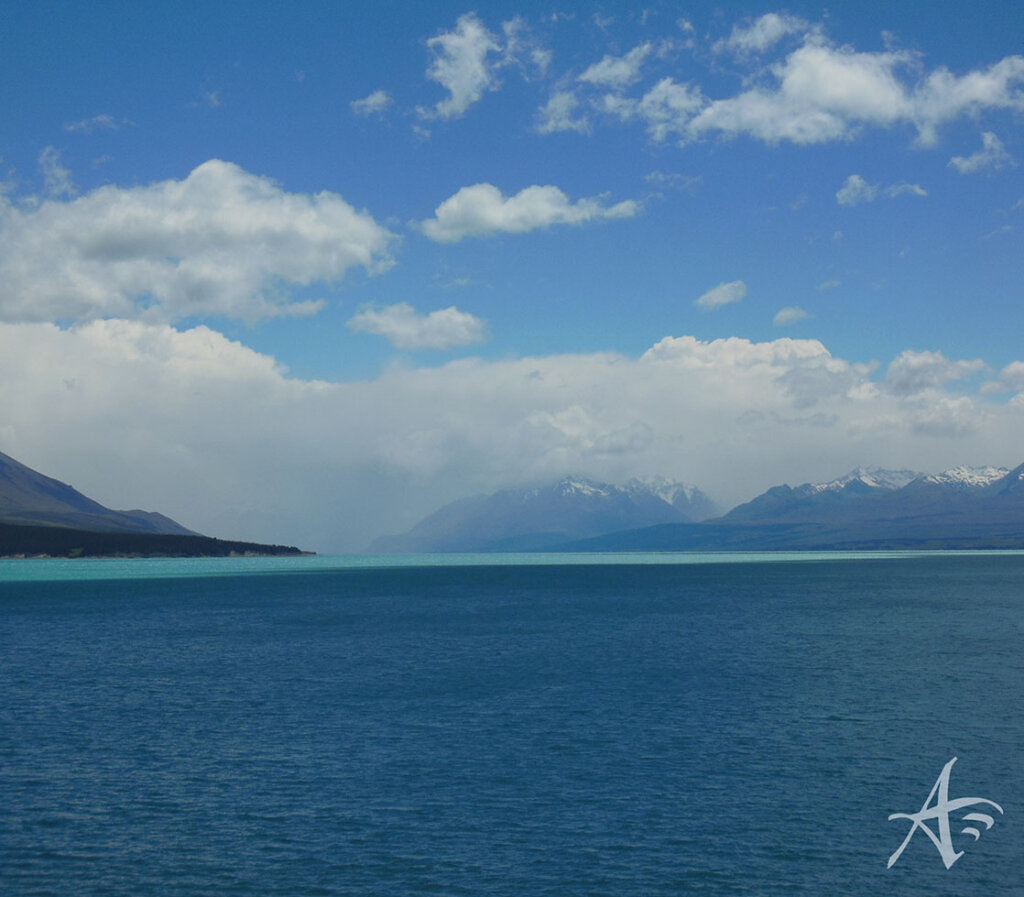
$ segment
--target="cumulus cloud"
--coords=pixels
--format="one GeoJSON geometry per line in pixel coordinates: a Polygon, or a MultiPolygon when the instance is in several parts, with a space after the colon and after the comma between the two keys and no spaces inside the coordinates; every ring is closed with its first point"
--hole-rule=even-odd
{"type": "Polygon", "coordinates": [[[494,89],[498,84],[493,65],[488,59],[489,54],[500,52],[501,47],[496,38],[473,12],[459,17],[455,31],[442,33],[428,40],[427,44],[433,55],[433,60],[427,71],[427,77],[441,85],[450,95],[437,103],[432,110],[419,109],[420,114],[426,117],[445,119],[460,118],[469,107],[481,99],[486,91],[494,89]]]}
{"type": "Polygon", "coordinates": [[[389,93],[383,89],[378,89],[364,98],[350,102],[350,106],[354,114],[361,116],[381,115],[392,103],[392,99],[389,93]]]}
{"type": "Polygon", "coordinates": [[[969,174],[988,169],[997,169],[1014,164],[1013,158],[1005,148],[1001,140],[992,132],[983,132],[982,137],[983,144],[981,149],[969,156],[955,156],[951,158],[949,164],[962,174],[969,174]]]}
{"type": "Polygon", "coordinates": [[[910,62],[906,53],[859,53],[847,48],[836,48],[820,42],[811,41],[789,55],[785,60],[770,67],[771,83],[754,87],[734,97],[712,102],[693,119],[689,129],[696,135],[716,131],[735,134],[744,133],[770,143],[788,141],[800,144],[814,144],[848,138],[855,127],[866,122],[886,126],[910,115],[911,107],[904,88],[897,76],[897,70],[910,62]]]}
{"type": "Polygon", "coordinates": [[[728,38],[717,41],[712,48],[717,52],[730,51],[742,54],[765,51],[789,34],[801,34],[808,31],[810,26],[801,18],[784,13],[768,13],[755,20],[735,25],[728,38]]]}
{"type": "Polygon", "coordinates": [[[403,302],[383,307],[370,306],[361,310],[348,321],[348,327],[355,332],[366,332],[385,337],[394,347],[401,349],[431,349],[442,350],[479,343],[486,339],[486,322],[453,306],[423,315],[417,312],[412,305],[403,302]]]}
{"type": "Polygon", "coordinates": [[[778,339],[759,343],[737,338],[703,341],[690,336],[665,338],[639,357],[602,353],[494,360],[462,359],[435,367],[392,366],[373,380],[331,383],[293,378],[274,360],[202,326],[180,331],[165,324],[106,319],[64,329],[51,324],[0,325],[0,450],[69,483],[109,506],[157,509],[202,532],[227,537],[294,543],[318,550],[358,550],[380,533],[400,531],[448,500],[575,471],[617,483],[651,471],[697,483],[727,506],[750,498],[774,484],[830,478],[864,462],[937,471],[971,457],[979,463],[1015,464],[1024,441],[1024,415],[1019,407],[929,390],[904,397],[871,381],[870,366],[835,357],[817,340],[778,339]]]}
{"type": "Polygon", "coordinates": [[[1014,55],[1005,58],[983,70],[976,70],[958,77],[945,68],[935,69],[913,93],[914,120],[919,130],[919,139],[925,145],[935,144],[938,126],[965,114],[977,114],[987,109],[1024,110],[1024,56],[1014,55]]]}
{"type": "Polygon", "coordinates": [[[747,286],[741,279],[730,282],[723,282],[700,296],[693,304],[705,309],[715,309],[724,305],[740,301],[747,295],[747,286]]]}
{"type": "Polygon", "coordinates": [[[648,42],[637,46],[623,56],[618,57],[606,55],[598,62],[590,66],[577,79],[595,86],[614,89],[622,89],[636,82],[640,76],[640,71],[644,62],[653,50],[653,45],[648,42]]]}
{"type": "Polygon", "coordinates": [[[77,192],[71,178],[71,172],[61,164],[60,152],[52,146],[47,146],[41,152],[39,158],[39,168],[44,180],[45,193],[51,197],[73,196],[77,192]]]}
{"type": "Polygon", "coordinates": [[[429,238],[438,242],[453,243],[468,237],[483,237],[498,233],[523,233],[557,224],[577,225],[597,220],[631,217],[640,212],[640,204],[632,199],[608,206],[597,198],[581,199],[574,203],[559,189],[553,186],[531,186],[510,197],[504,197],[498,187],[484,183],[462,188],[437,207],[434,218],[421,222],[420,227],[429,238]]]}
{"type": "Polygon", "coordinates": [[[859,174],[851,174],[836,194],[837,202],[841,205],[853,205],[873,201],[878,195],[878,185],[870,184],[859,174]]]}
{"type": "Polygon", "coordinates": [[[903,195],[926,197],[928,192],[919,185],[904,182],[886,187],[868,182],[859,174],[853,174],[848,177],[841,188],[836,192],[836,199],[839,204],[850,206],[874,201],[880,194],[893,198],[903,195]]]}
{"type": "Polygon", "coordinates": [[[223,316],[248,320],[282,314],[308,314],[319,309],[317,302],[292,302],[283,287],[336,282],[357,265],[373,273],[389,266],[393,235],[366,213],[357,211],[336,194],[324,192],[313,195],[287,193],[269,179],[254,175],[229,162],[210,160],[184,178],[131,188],[105,186],[69,201],[48,200],[35,205],[0,204],[0,319],[10,321],[82,320],[109,316],[178,319],[190,316],[223,316]]]}
{"type": "Polygon", "coordinates": [[[661,142],[673,133],[680,134],[685,133],[688,121],[692,114],[704,104],[705,100],[700,90],[691,86],[677,83],[671,78],[664,78],[642,96],[634,111],[646,122],[650,136],[656,142],[661,142]]]}
{"type": "Polygon", "coordinates": [[[567,131],[572,131],[583,134],[589,133],[590,127],[589,122],[585,116],[574,117],[579,104],[578,98],[570,91],[557,91],[551,95],[546,105],[540,109],[537,131],[542,134],[548,134],[567,131]]]}
{"type": "Polygon", "coordinates": [[[853,139],[863,126],[890,127],[900,122],[916,126],[919,142],[927,146],[935,142],[939,126],[962,115],[979,113],[987,109],[1024,108],[1024,56],[1009,56],[988,68],[958,76],[942,68],[915,80],[921,62],[916,55],[907,51],[858,52],[849,47],[836,47],[818,35],[810,35],[803,45],[782,61],[769,66],[761,82],[733,97],[712,101],[687,123],[692,138],[715,131],[728,135],[745,134],[769,143],[787,141],[799,144],[813,144],[853,139]]]}
{"type": "Polygon", "coordinates": [[[912,395],[927,390],[939,388],[950,382],[967,378],[984,369],[984,362],[980,360],[967,360],[953,361],[947,358],[940,352],[906,350],[890,363],[886,375],[886,385],[891,392],[900,395],[912,395]]]}
{"type": "Polygon", "coordinates": [[[983,384],[981,392],[989,395],[1009,392],[1013,392],[1024,395],[1024,362],[1014,361],[1005,366],[1000,372],[999,379],[983,384]]]}
{"type": "Polygon", "coordinates": [[[809,317],[808,313],[802,308],[795,306],[787,306],[779,310],[774,317],[773,322],[774,326],[786,326],[809,317]]]}

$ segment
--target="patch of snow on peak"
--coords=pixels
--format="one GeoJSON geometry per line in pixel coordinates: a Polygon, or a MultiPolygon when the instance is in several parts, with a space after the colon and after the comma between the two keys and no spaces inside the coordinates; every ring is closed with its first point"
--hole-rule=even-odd
{"type": "Polygon", "coordinates": [[[649,494],[657,497],[670,504],[681,494],[685,496],[688,501],[692,501],[698,491],[696,486],[668,479],[662,476],[648,476],[646,477],[636,477],[630,480],[625,486],[626,491],[633,493],[649,494]]]}
{"type": "Polygon", "coordinates": [[[595,483],[584,478],[578,477],[566,477],[560,481],[557,487],[560,494],[565,495],[606,496],[611,494],[610,488],[604,485],[595,483]]]}
{"type": "Polygon", "coordinates": [[[839,478],[825,483],[808,484],[809,492],[817,493],[841,490],[851,483],[858,480],[868,487],[890,491],[900,489],[919,477],[919,473],[908,470],[893,470],[871,467],[859,467],[839,478]]]}
{"type": "Polygon", "coordinates": [[[1007,468],[991,466],[974,467],[963,465],[948,469],[942,472],[924,477],[925,482],[943,485],[953,485],[978,488],[985,486],[1002,478],[1010,472],[1007,468]]]}

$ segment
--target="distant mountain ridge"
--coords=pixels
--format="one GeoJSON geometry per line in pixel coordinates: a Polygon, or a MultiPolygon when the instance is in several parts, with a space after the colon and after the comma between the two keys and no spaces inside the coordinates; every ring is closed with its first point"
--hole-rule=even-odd
{"type": "Polygon", "coordinates": [[[921,518],[973,512],[984,513],[989,502],[1012,485],[1012,479],[1002,483],[1012,472],[1006,468],[990,466],[978,467],[958,466],[936,474],[923,474],[905,470],[886,470],[875,468],[858,468],[843,477],[824,483],[806,483],[796,487],[785,485],[773,487],[751,501],[733,508],[720,522],[771,523],[803,523],[834,524],[872,519],[921,518]]]}
{"type": "Polygon", "coordinates": [[[1015,468],[958,466],[936,474],[920,474],[912,471],[859,468],[842,477],[826,482],[775,486],[750,501],[733,508],[725,516],[690,525],[663,525],[624,531],[556,546],[558,550],[589,551],[654,550],[729,550],[939,548],[1024,548],[1024,463],[1015,468]]]}
{"type": "Polygon", "coordinates": [[[568,476],[545,486],[509,488],[489,495],[481,495],[452,502],[427,516],[406,533],[378,538],[367,549],[373,553],[392,553],[537,550],[561,542],[663,523],[694,522],[718,513],[708,496],[694,486],[661,478],[635,479],[621,487],[580,476],[568,476]]]}
{"type": "Polygon", "coordinates": [[[1016,468],[959,466],[933,474],[861,466],[831,481],[777,486],[717,517],[709,498],[694,487],[660,478],[633,479],[622,487],[570,476],[543,487],[506,489],[496,493],[456,501],[431,514],[406,533],[377,539],[368,550],[378,553],[562,550],[566,551],[781,550],[785,549],[956,548],[1024,548],[1024,463],[1016,468]]]}

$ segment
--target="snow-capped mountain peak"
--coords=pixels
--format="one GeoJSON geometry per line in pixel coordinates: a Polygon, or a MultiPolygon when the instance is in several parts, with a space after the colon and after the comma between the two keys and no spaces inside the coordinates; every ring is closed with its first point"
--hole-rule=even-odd
{"type": "Polygon", "coordinates": [[[813,494],[843,490],[851,483],[858,482],[869,488],[891,491],[900,489],[921,476],[918,472],[903,469],[893,470],[874,467],[858,467],[847,474],[834,480],[822,483],[808,484],[807,491],[813,494]]]}
{"type": "Polygon", "coordinates": [[[1009,473],[1009,469],[1000,467],[990,466],[975,467],[960,465],[941,472],[923,477],[923,481],[930,484],[958,486],[969,488],[979,488],[990,484],[1004,477],[1009,473]]]}
{"type": "Polygon", "coordinates": [[[560,480],[554,488],[557,493],[564,496],[576,495],[587,496],[607,496],[611,494],[613,488],[605,484],[596,483],[584,477],[578,476],[567,476],[560,480]]]}
{"type": "Polygon", "coordinates": [[[694,485],[660,476],[633,477],[623,488],[626,492],[635,497],[642,496],[657,498],[676,508],[694,522],[714,517],[721,513],[720,509],[704,492],[694,485]]]}

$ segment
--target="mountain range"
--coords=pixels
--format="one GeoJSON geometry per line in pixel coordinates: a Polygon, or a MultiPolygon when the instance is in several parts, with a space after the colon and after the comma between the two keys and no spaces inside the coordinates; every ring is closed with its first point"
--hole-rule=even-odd
{"type": "Polygon", "coordinates": [[[719,511],[704,493],[690,485],[660,478],[634,479],[622,487],[570,475],[554,483],[538,487],[509,488],[489,495],[481,495],[452,502],[431,514],[406,533],[378,538],[368,549],[371,553],[514,551],[540,550],[572,540],[659,524],[692,523],[715,515],[719,511]]]}
{"type": "Polygon", "coordinates": [[[938,548],[1024,548],[1024,465],[1013,468],[959,466],[936,474],[862,467],[834,480],[797,486],[779,485],[717,517],[709,499],[697,488],[662,480],[633,481],[622,488],[573,476],[541,489],[513,489],[448,504],[402,535],[378,539],[369,549],[374,552],[555,550],[564,551],[617,551],[938,548]]]}
{"type": "Polygon", "coordinates": [[[138,510],[111,510],[62,482],[42,474],[0,452],[0,556],[24,555],[79,556],[123,554],[199,555],[256,554],[300,554],[297,548],[216,539],[195,533],[161,513],[138,510]]]}

